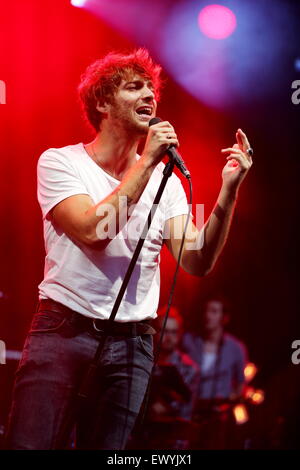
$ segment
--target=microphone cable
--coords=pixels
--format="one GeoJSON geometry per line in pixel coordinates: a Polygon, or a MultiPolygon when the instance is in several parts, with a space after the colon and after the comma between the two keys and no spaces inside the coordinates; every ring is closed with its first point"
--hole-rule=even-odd
{"type": "Polygon", "coordinates": [[[142,408],[141,416],[138,425],[141,430],[143,427],[149,403],[151,384],[152,386],[153,374],[154,370],[158,362],[161,350],[161,348],[169,313],[171,306],[175,289],[183,250],[188,224],[190,219],[192,206],[193,192],[191,177],[188,177],[189,187],[189,208],[184,228],[180,247],[177,259],[177,262],[175,270],[168,300],[167,307],[166,311],[164,315],[164,319],[160,334],[159,340],[155,351],[153,365],[148,384],[142,408]]]}

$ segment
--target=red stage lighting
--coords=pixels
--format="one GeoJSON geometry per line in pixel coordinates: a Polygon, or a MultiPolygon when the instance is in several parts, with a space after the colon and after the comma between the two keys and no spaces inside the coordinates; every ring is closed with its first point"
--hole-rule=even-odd
{"type": "Polygon", "coordinates": [[[237,23],[235,14],[228,8],[224,6],[215,4],[207,6],[201,10],[198,17],[198,21],[199,27],[203,34],[213,39],[224,39],[231,35],[236,28],[237,23]]]}

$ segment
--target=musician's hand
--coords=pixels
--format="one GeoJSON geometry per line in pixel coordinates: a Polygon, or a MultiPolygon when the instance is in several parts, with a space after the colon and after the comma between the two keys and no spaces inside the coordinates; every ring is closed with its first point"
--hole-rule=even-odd
{"type": "Polygon", "coordinates": [[[220,150],[223,154],[230,153],[226,158],[227,162],[222,172],[223,183],[229,191],[236,191],[248,172],[251,167],[253,163],[252,157],[246,152],[251,147],[247,138],[246,134],[240,129],[236,133],[236,142],[232,147],[220,150]]]}
{"type": "Polygon", "coordinates": [[[179,143],[173,126],[167,121],[162,121],[149,127],[149,129],[144,149],[141,158],[150,164],[156,166],[164,156],[170,144],[172,144],[178,147],[179,143]]]}

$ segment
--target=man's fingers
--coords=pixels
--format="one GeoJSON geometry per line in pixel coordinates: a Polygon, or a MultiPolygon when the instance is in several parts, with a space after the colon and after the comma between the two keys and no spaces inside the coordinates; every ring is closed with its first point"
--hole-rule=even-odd
{"type": "Polygon", "coordinates": [[[177,139],[177,137],[176,133],[171,131],[172,130],[170,130],[166,132],[162,132],[158,135],[164,138],[173,139],[177,139]]]}
{"type": "Polygon", "coordinates": [[[246,171],[251,167],[252,163],[252,159],[250,155],[248,155],[247,150],[250,146],[249,142],[244,132],[239,128],[236,135],[237,142],[232,147],[226,148],[221,150],[221,153],[226,154],[224,153],[230,154],[226,158],[228,167],[232,167],[232,168],[240,166],[241,171],[246,171]]]}
{"type": "Polygon", "coordinates": [[[236,138],[238,146],[242,151],[244,148],[244,143],[241,135],[239,131],[239,129],[236,133],[236,138]]]}
{"type": "Polygon", "coordinates": [[[251,166],[252,162],[248,160],[245,157],[243,153],[232,153],[225,159],[230,163],[235,163],[234,167],[235,166],[237,166],[239,164],[241,168],[245,169],[245,170],[251,166]]]}
{"type": "Polygon", "coordinates": [[[160,131],[165,129],[172,130],[174,131],[174,127],[167,121],[162,121],[164,122],[160,122],[152,126],[150,126],[150,129],[159,129],[160,131]]]}
{"type": "Polygon", "coordinates": [[[238,148],[231,147],[231,148],[222,149],[221,152],[223,153],[232,152],[230,153],[240,154],[241,152],[242,151],[238,148]]]}
{"type": "Polygon", "coordinates": [[[159,139],[161,143],[170,145],[173,144],[177,147],[179,147],[179,142],[177,136],[173,131],[172,133],[169,129],[169,132],[164,132],[160,134],[159,139]]]}
{"type": "Polygon", "coordinates": [[[242,157],[236,154],[230,154],[227,158],[226,156],[226,160],[234,159],[238,160],[243,158],[242,157]]]}
{"type": "Polygon", "coordinates": [[[179,147],[179,143],[177,139],[168,139],[166,143],[170,145],[172,145],[172,144],[176,146],[177,147],[179,147]]]}
{"type": "Polygon", "coordinates": [[[237,138],[237,140],[243,151],[246,151],[250,146],[249,142],[245,133],[239,128],[236,134],[237,138]]]}

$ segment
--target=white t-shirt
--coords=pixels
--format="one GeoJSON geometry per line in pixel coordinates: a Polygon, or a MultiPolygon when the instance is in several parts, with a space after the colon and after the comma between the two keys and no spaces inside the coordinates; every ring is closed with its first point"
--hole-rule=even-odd
{"type": "MultiPolygon", "coordinates": [[[[44,233],[46,255],[43,281],[39,285],[39,298],[51,298],[88,317],[105,319],[109,317],[138,240],[137,236],[127,237],[129,221],[135,226],[140,225],[139,233],[141,233],[162,178],[162,172],[165,166],[162,162],[156,167],[129,220],[119,234],[109,242],[105,249],[98,250],[91,246],[75,241],[65,234],[53,221],[48,214],[55,205],[68,197],[78,194],[88,194],[96,205],[119,185],[119,181],[100,168],[86,152],[83,143],[60,148],[52,148],[45,151],[39,158],[37,171],[38,175],[38,199],[43,213],[44,233]]],[[[178,177],[173,173],[168,181],[132,275],[117,314],[116,321],[123,322],[155,318],[159,297],[160,279],[159,264],[165,220],[175,216],[188,213],[188,206],[184,190],[178,177]]]]}
{"type": "Polygon", "coordinates": [[[211,352],[205,351],[203,354],[201,365],[201,370],[202,374],[204,374],[210,370],[214,366],[216,359],[217,355],[215,352],[211,352]]]}

